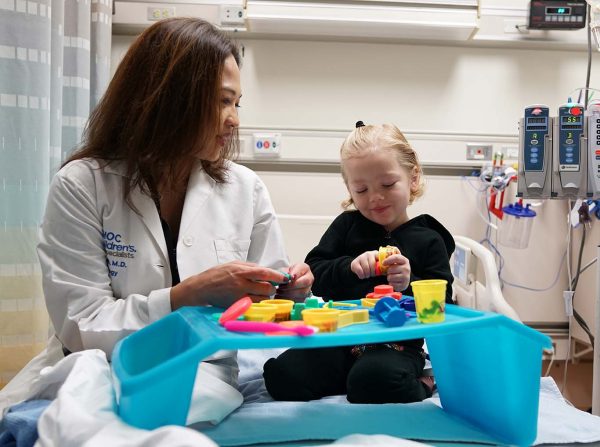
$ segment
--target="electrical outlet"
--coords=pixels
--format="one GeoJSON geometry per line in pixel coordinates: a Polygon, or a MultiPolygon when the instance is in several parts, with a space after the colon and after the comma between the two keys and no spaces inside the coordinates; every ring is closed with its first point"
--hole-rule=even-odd
{"type": "Polygon", "coordinates": [[[253,134],[253,147],[254,157],[280,157],[281,151],[281,133],[257,133],[253,134]]]}
{"type": "Polygon", "coordinates": [[[220,25],[244,25],[244,10],[242,6],[228,5],[220,5],[220,25]]]}
{"type": "Polygon", "coordinates": [[[517,160],[519,156],[519,148],[515,146],[503,146],[502,149],[502,153],[504,154],[504,158],[508,160],[517,160]]]}
{"type": "Polygon", "coordinates": [[[483,144],[467,143],[466,160],[472,160],[491,161],[493,153],[493,146],[490,144],[483,144]]]}
{"type": "Polygon", "coordinates": [[[175,17],[175,7],[147,7],[147,21],[156,21],[168,18],[175,17]]]}

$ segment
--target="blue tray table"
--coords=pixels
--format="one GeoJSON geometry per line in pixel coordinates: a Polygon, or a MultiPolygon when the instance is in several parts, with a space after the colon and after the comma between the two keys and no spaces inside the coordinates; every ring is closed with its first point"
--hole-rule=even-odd
{"type": "Polygon", "coordinates": [[[210,315],[223,311],[217,308],[185,307],[119,341],[114,350],[112,360],[119,404],[119,413],[125,422],[140,428],[151,429],[170,424],[185,425],[198,362],[221,349],[273,348],[278,347],[310,348],[384,342],[418,338],[426,339],[443,409],[473,424],[506,443],[523,446],[532,444],[536,438],[542,354],[544,348],[552,348],[550,338],[520,323],[498,314],[446,305],[446,322],[424,325],[411,318],[403,327],[390,328],[372,318],[369,323],[345,327],[333,333],[320,333],[309,337],[283,336],[228,332],[210,315]]]}

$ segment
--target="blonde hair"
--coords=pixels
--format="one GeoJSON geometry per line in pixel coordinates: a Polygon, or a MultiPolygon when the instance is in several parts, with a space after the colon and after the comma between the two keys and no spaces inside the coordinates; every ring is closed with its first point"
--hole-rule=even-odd
{"type": "MultiPolygon", "coordinates": [[[[408,142],[402,132],[394,124],[384,124],[380,125],[365,125],[357,128],[350,133],[343,143],[340,149],[341,165],[341,171],[343,179],[348,188],[348,183],[346,173],[344,167],[344,161],[354,157],[362,156],[370,152],[374,152],[378,150],[386,150],[394,153],[400,166],[406,169],[409,174],[418,176],[418,186],[410,192],[409,204],[412,204],[415,199],[423,195],[425,186],[425,180],[423,174],[422,168],[419,162],[417,154],[408,142]]],[[[342,208],[347,209],[353,205],[352,197],[342,202],[342,208]]]]}

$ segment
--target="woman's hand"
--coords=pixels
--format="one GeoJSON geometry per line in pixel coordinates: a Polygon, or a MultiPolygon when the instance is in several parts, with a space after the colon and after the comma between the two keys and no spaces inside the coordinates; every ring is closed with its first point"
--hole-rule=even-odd
{"type": "Polygon", "coordinates": [[[401,292],[407,289],[410,283],[410,279],[411,269],[409,259],[400,254],[397,254],[390,256],[383,261],[383,265],[388,266],[387,275],[388,283],[393,286],[395,292],[401,292]]]}
{"type": "MultiPolygon", "coordinates": [[[[184,306],[199,306],[212,305],[218,307],[226,308],[243,296],[248,295],[255,301],[267,299],[276,293],[276,287],[270,283],[281,284],[288,281],[284,273],[252,263],[238,261],[234,261],[213,267],[203,272],[186,279],[171,289],[171,309],[175,310],[184,306]]],[[[310,284],[312,284],[312,274],[308,268],[310,276],[310,284]]],[[[300,284],[304,284],[305,278],[300,284]]]]}
{"type": "Polygon", "coordinates": [[[376,265],[378,257],[378,253],[377,249],[372,251],[368,251],[360,255],[353,260],[350,266],[351,271],[357,275],[359,279],[365,279],[371,277],[376,276],[376,265]]]}
{"type": "Polygon", "coordinates": [[[304,263],[299,263],[289,267],[288,272],[292,277],[292,280],[288,283],[279,285],[276,293],[278,298],[289,299],[300,302],[302,301],[311,294],[310,290],[314,281],[314,277],[308,265],[304,263]]]}

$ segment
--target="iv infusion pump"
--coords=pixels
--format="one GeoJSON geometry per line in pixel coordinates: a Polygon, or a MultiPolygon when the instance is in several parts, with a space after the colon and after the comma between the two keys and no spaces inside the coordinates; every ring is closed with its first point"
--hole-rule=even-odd
{"type": "Polygon", "coordinates": [[[524,118],[520,120],[520,135],[519,168],[518,183],[518,195],[533,198],[550,198],[551,192],[551,163],[552,127],[553,119],[549,115],[549,107],[542,105],[533,105],[526,108],[524,118]]]}
{"type": "Polygon", "coordinates": [[[517,195],[524,198],[549,199],[600,198],[600,105],[593,104],[586,111],[581,104],[563,104],[558,108],[557,116],[550,116],[550,107],[543,105],[532,105],[525,108],[523,117],[519,123],[519,166],[517,195]]]}

